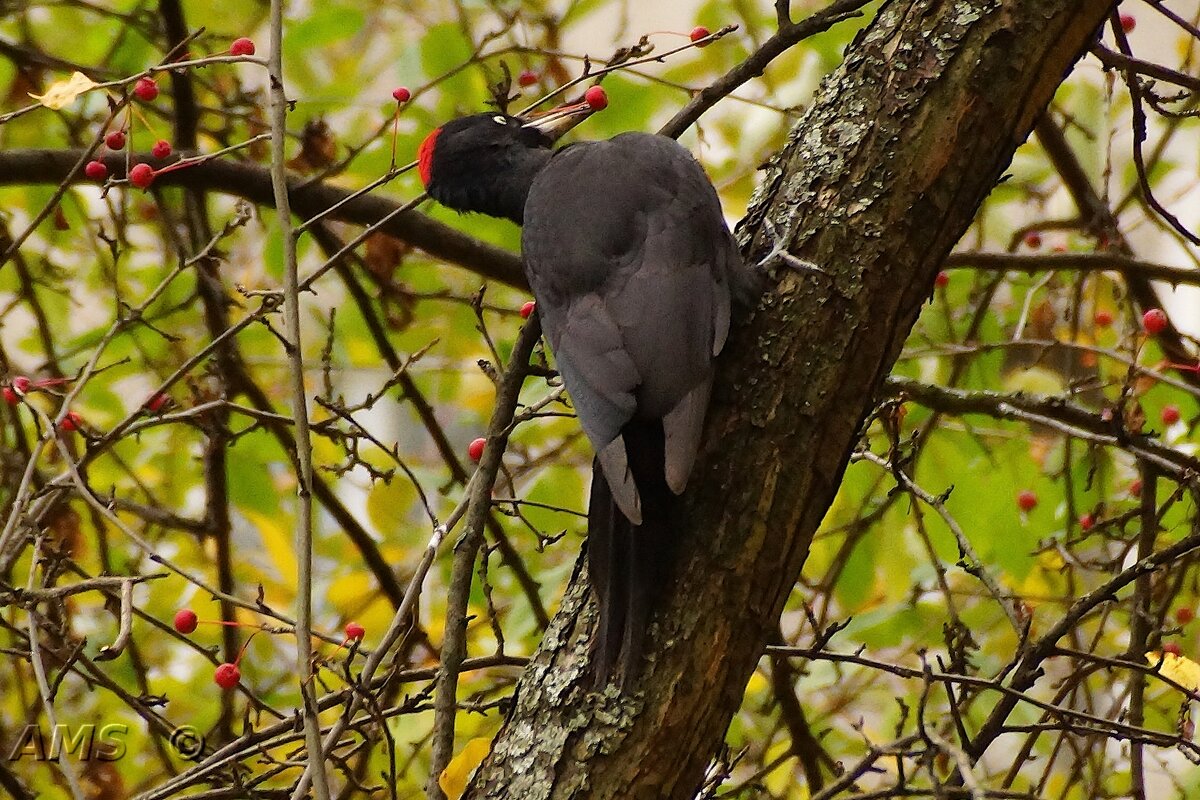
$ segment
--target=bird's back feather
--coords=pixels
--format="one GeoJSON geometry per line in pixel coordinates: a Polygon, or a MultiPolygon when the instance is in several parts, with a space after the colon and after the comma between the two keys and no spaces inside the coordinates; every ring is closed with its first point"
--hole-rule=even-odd
{"type": "Polygon", "coordinates": [[[601,678],[619,670],[628,680],[639,665],[652,607],[666,579],[681,516],[677,496],[683,491],[695,460],[712,381],[714,356],[722,349],[729,329],[731,285],[741,278],[742,262],[723,219],[717,194],[698,163],[674,140],[629,132],[606,142],[583,143],[558,150],[532,184],[524,212],[523,257],[545,332],[583,428],[596,451],[589,515],[589,561],[592,581],[600,601],[600,626],[595,644],[601,678]]]}

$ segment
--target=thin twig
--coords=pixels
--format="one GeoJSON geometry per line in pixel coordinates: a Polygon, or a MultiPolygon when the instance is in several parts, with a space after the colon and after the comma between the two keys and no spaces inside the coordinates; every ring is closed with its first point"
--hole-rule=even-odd
{"type": "Polygon", "coordinates": [[[466,653],[467,607],[472,583],[474,559],[483,541],[483,529],[491,511],[491,492],[501,465],[522,385],[529,372],[529,360],[542,331],[536,312],[524,326],[514,346],[507,370],[498,388],[496,403],[487,433],[486,443],[469,497],[469,509],[465,531],[456,548],[448,597],[441,664],[436,687],[435,714],[429,781],[426,788],[426,795],[437,800],[445,797],[437,781],[453,755],[458,675],[466,653]]]}
{"type": "MultiPolygon", "coordinates": [[[[311,636],[313,580],[312,576],[313,472],[299,307],[300,283],[286,172],[286,127],[288,104],[283,81],[282,53],[283,45],[283,0],[272,0],[270,8],[270,53],[267,60],[270,86],[271,174],[280,231],[284,247],[284,315],[291,379],[299,503],[295,532],[297,572],[296,597],[296,667],[302,701],[308,768],[318,800],[331,800],[315,692],[311,636]]],[[[298,800],[308,792],[296,790],[293,797],[298,800]]]]}

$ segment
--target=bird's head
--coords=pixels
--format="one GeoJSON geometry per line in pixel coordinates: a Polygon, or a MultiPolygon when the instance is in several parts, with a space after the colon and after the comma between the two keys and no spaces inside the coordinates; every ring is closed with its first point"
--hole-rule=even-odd
{"type": "Polygon", "coordinates": [[[524,201],[534,177],[550,158],[551,148],[555,141],[596,109],[584,102],[563,106],[541,115],[525,117],[497,113],[473,115],[453,120],[431,132],[419,146],[418,167],[420,178],[430,196],[447,207],[463,212],[477,212],[522,221],[524,201]]]}

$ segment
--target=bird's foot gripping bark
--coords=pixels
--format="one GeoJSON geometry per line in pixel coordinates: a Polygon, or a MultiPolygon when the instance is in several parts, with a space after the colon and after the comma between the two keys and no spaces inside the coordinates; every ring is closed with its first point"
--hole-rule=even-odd
{"type": "Polygon", "coordinates": [[[787,251],[787,236],[781,236],[774,222],[768,216],[764,216],[762,222],[763,227],[771,238],[773,248],[755,265],[758,270],[769,270],[778,264],[797,272],[816,273],[831,278],[833,277],[828,271],[809,261],[800,258],[787,251]]]}

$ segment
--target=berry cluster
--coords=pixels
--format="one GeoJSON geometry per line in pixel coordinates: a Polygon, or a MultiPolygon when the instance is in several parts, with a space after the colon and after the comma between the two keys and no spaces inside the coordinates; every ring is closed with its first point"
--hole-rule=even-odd
{"type": "MultiPolygon", "coordinates": [[[[157,81],[154,77],[148,75],[136,79],[131,93],[139,100],[145,103],[152,103],[158,98],[160,91],[157,81]]],[[[145,163],[138,163],[130,167],[127,177],[130,184],[144,190],[150,187],[159,171],[145,163]]],[[[96,159],[88,162],[84,167],[84,175],[90,180],[100,182],[106,181],[109,176],[109,168],[104,161],[96,159]]],[[[128,132],[123,128],[107,132],[103,138],[105,146],[110,150],[117,151],[124,149],[127,143],[128,132]]],[[[232,42],[228,50],[230,55],[242,57],[255,55],[256,50],[254,42],[246,37],[240,37],[232,42]]],[[[158,139],[152,147],[151,152],[154,157],[161,160],[169,157],[173,151],[172,145],[166,139],[158,139]]],[[[396,90],[407,93],[408,89],[396,90]]]]}
{"type": "MultiPolygon", "coordinates": [[[[240,663],[250,642],[256,634],[265,630],[262,626],[246,625],[244,623],[219,621],[208,624],[230,625],[250,627],[255,630],[246,640],[234,661],[221,663],[214,670],[213,681],[223,689],[229,690],[237,686],[241,681],[240,663]]],[[[182,608],[175,613],[173,620],[173,628],[182,635],[190,635],[196,631],[201,621],[195,611],[190,608],[182,608]]],[[[366,628],[358,622],[353,621],[346,624],[344,628],[345,638],[341,646],[360,641],[365,637],[366,628]]]]}

